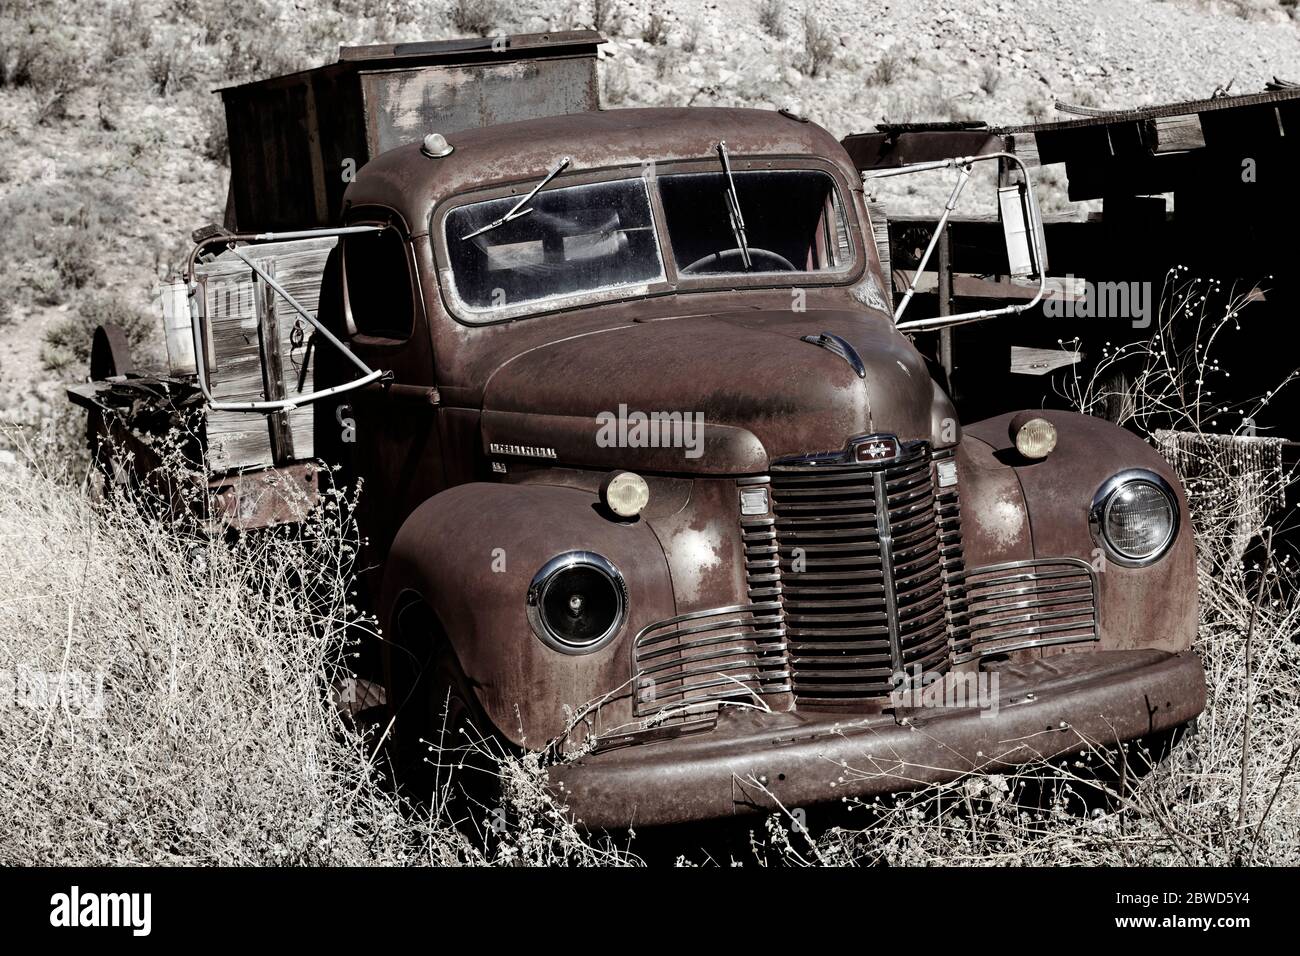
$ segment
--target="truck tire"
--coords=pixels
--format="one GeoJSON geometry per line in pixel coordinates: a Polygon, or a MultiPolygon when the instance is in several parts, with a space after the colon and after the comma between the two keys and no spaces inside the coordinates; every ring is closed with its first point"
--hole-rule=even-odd
{"type": "Polygon", "coordinates": [[[455,823],[473,831],[496,806],[494,799],[500,789],[496,756],[508,751],[480,704],[434,614],[422,603],[409,604],[397,616],[397,643],[390,651],[388,699],[394,727],[393,769],[399,789],[414,802],[439,812],[444,822],[455,823]]]}
{"type": "Polygon", "coordinates": [[[122,328],[110,323],[97,327],[93,335],[90,356],[90,377],[92,381],[102,381],[110,378],[132,374],[134,370],[134,363],[127,335],[122,328]]]}
{"type": "Polygon", "coordinates": [[[481,823],[496,812],[500,784],[497,757],[504,753],[502,743],[481,707],[450,646],[444,643],[435,656],[424,697],[427,713],[424,738],[433,783],[428,789],[434,804],[444,809],[449,822],[475,829],[474,822],[481,823]]]}

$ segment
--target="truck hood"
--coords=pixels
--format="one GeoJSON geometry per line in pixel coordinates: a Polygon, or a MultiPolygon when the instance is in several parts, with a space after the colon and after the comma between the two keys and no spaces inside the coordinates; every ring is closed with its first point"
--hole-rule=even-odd
{"type": "Polygon", "coordinates": [[[885,321],[854,311],[791,312],[752,311],[737,313],[639,321],[548,343],[505,360],[490,377],[483,395],[483,450],[493,458],[540,458],[575,465],[703,474],[744,474],[764,471],[772,459],[795,454],[841,450],[850,437],[883,431],[905,439],[934,439],[935,422],[953,415],[949,402],[933,384],[921,356],[885,321]],[[866,369],[864,378],[840,355],[801,339],[827,331],[852,344],[866,369]]]}

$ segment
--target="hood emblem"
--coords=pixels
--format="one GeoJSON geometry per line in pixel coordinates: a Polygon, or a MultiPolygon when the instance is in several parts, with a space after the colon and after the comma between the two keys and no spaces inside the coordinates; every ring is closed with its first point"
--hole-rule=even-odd
{"type": "Polygon", "coordinates": [[[827,332],[822,332],[819,336],[807,335],[801,337],[802,341],[824,348],[845,360],[860,379],[865,379],[866,371],[863,361],[852,345],[840,336],[827,332]]]}
{"type": "Polygon", "coordinates": [[[850,444],[850,454],[853,461],[865,463],[877,463],[893,461],[899,457],[900,447],[897,437],[890,435],[871,435],[853,440],[850,444]]]}

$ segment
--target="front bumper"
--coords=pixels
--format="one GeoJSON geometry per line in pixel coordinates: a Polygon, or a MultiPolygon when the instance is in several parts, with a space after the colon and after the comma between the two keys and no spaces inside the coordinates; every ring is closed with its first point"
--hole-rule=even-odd
{"type": "Polygon", "coordinates": [[[846,797],[863,797],[918,788],[972,774],[996,772],[1036,760],[1139,738],[1184,724],[1199,714],[1206,703],[1204,670],[1195,654],[1139,650],[1063,654],[996,670],[997,686],[989,685],[980,707],[916,707],[885,714],[767,713],[750,709],[725,708],[712,731],[594,754],[551,768],[551,783],[579,823],[592,829],[658,825],[809,806],[846,797]]]}

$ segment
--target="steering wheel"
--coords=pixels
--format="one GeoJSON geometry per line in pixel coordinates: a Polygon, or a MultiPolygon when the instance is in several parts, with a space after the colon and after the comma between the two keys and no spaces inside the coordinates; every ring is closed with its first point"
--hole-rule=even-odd
{"type": "MultiPolygon", "coordinates": [[[[694,274],[704,266],[708,264],[721,264],[724,260],[735,259],[743,265],[742,251],[739,247],[727,249],[701,257],[680,270],[680,274],[694,274]]],[[[765,259],[777,268],[769,271],[798,271],[796,267],[785,257],[773,251],[757,247],[750,247],[748,251],[752,260],[757,259],[765,259]]]]}

